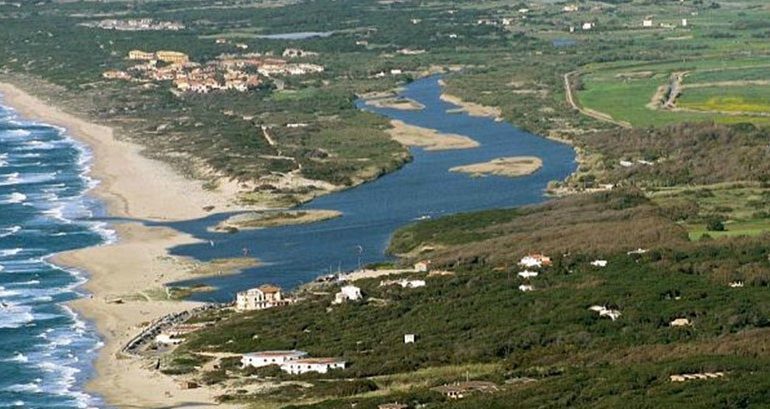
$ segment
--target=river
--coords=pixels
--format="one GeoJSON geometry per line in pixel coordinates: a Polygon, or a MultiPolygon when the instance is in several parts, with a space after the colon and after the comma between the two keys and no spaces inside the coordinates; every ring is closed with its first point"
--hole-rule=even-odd
{"type": "Polygon", "coordinates": [[[427,152],[419,148],[412,149],[414,160],[399,170],[373,181],[348,190],[321,197],[299,208],[341,210],[343,217],[313,224],[282,227],[228,234],[207,232],[206,228],[227,217],[219,214],[200,220],[161,224],[189,233],[203,240],[201,244],[181,246],[173,249],[171,253],[206,260],[241,256],[243,247],[265,263],[261,266],[249,269],[238,275],[209,277],[181,282],[174,285],[206,284],[218,288],[214,292],[193,294],[192,299],[202,301],[228,301],[233,299],[235,292],[266,283],[274,283],[289,289],[330,271],[350,271],[362,264],[381,262],[389,259],[385,252],[389,239],[395,230],[419,218],[434,218],[455,213],[539,203],[546,199],[544,192],[549,181],[564,179],[576,169],[575,152],[570,146],[522,131],[507,123],[487,118],[447,112],[457,107],[440,99],[441,89],[438,75],[411,82],[399,95],[418,101],[426,107],[421,111],[409,111],[370,107],[360,101],[356,102],[359,108],[414,125],[449,133],[467,135],[480,143],[479,147],[471,149],[427,152]],[[448,172],[451,167],[488,161],[500,157],[522,155],[538,156],[543,160],[543,167],[531,175],[517,178],[495,177],[474,178],[464,174],[448,172]]]}

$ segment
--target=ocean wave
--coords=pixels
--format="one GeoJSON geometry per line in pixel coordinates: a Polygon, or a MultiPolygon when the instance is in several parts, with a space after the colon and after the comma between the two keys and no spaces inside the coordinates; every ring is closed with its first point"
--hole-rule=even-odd
{"type": "Polygon", "coordinates": [[[25,250],[20,248],[15,248],[13,249],[8,249],[0,250],[0,257],[9,257],[17,255],[21,253],[21,252],[25,250]]]}
{"type": "Polygon", "coordinates": [[[26,363],[30,360],[27,356],[20,352],[16,352],[14,356],[12,358],[8,358],[3,360],[5,362],[11,362],[26,363]]]}
{"type": "Polygon", "coordinates": [[[30,382],[31,383],[16,384],[8,387],[4,389],[9,392],[13,392],[22,393],[24,392],[29,393],[41,393],[42,389],[39,384],[30,382]]]}
{"type": "Polygon", "coordinates": [[[18,328],[31,323],[35,320],[35,315],[31,312],[31,308],[27,307],[11,305],[6,305],[4,306],[0,306],[0,328],[18,328]]]}
{"type": "Polygon", "coordinates": [[[2,133],[9,136],[16,137],[23,137],[30,136],[31,132],[27,130],[21,129],[14,129],[10,130],[3,130],[2,133]]]}
{"type": "Polygon", "coordinates": [[[6,196],[2,199],[0,199],[0,204],[17,204],[22,203],[28,198],[25,194],[17,192],[15,192],[8,195],[6,196]]]}
{"type": "Polygon", "coordinates": [[[0,228],[0,238],[2,238],[10,236],[20,231],[23,227],[16,225],[10,227],[4,228],[0,228]]]}

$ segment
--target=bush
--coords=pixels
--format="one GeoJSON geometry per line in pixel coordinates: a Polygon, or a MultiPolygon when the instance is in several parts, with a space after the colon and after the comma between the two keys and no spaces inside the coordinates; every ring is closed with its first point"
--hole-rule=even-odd
{"type": "Polygon", "coordinates": [[[725,231],[725,228],[724,223],[722,219],[718,217],[712,217],[707,220],[706,227],[707,231],[725,231]]]}

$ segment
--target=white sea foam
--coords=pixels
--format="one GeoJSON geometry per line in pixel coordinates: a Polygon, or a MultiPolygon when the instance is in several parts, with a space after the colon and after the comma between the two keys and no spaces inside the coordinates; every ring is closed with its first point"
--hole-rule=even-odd
{"type": "Polygon", "coordinates": [[[6,196],[1,199],[0,200],[0,204],[17,204],[22,203],[28,198],[25,194],[17,192],[15,192],[8,195],[6,196]]]}
{"type": "Polygon", "coordinates": [[[9,130],[2,132],[6,135],[14,137],[23,137],[30,136],[31,132],[27,130],[21,129],[16,129],[12,130],[9,130]]]}
{"type": "Polygon", "coordinates": [[[4,307],[0,307],[0,328],[18,328],[27,324],[31,323],[35,320],[35,316],[31,313],[31,308],[23,306],[9,305],[4,307]]]}
{"type": "Polygon", "coordinates": [[[23,249],[19,248],[15,248],[13,249],[8,249],[0,250],[0,257],[8,257],[17,255],[23,251],[23,249]]]}
{"type": "Polygon", "coordinates": [[[16,172],[8,174],[0,175],[0,179],[2,179],[2,181],[0,181],[0,186],[9,186],[18,184],[20,182],[19,175],[21,175],[17,172],[16,172]]]}
{"type": "Polygon", "coordinates": [[[10,236],[20,231],[23,228],[20,226],[12,226],[10,227],[4,228],[0,228],[0,238],[2,238],[10,236]]]}
{"type": "Polygon", "coordinates": [[[14,356],[11,358],[4,359],[5,362],[9,362],[26,363],[29,361],[28,357],[22,353],[18,352],[16,352],[14,356]]]}
{"type": "Polygon", "coordinates": [[[6,391],[13,392],[41,393],[43,391],[37,383],[25,383],[23,384],[18,384],[12,385],[6,388],[6,391]]]}

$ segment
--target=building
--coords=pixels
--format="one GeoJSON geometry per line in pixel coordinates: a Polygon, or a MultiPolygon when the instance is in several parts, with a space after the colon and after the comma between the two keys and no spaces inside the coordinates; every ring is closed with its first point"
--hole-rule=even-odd
{"type": "Polygon", "coordinates": [[[613,321],[617,320],[621,315],[622,315],[620,311],[616,310],[609,309],[603,306],[594,305],[594,306],[589,307],[589,310],[597,312],[600,317],[604,317],[609,318],[613,321]]]}
{"type": "Polygon", "coordinates": [[[744,283],[741,281],[734,281],[730,283],[729,282],[729,287],[732,288],[740,288],[744,287],[744,283]]]}
{"type": "Polygon", "coordinates": [[[669,325],[672,327],[676,327],[691,326],[692,324],[689,319],[685,318],[678,318],[671,321],[669,325]]]}
{"type": "Polygon", "coordinates": [[[590,30],[594,28],[594,24],[590,22],[586,22],[582,24],[582,30],[590,30]]]}
{"type": "Polygon", "coordinates": [[[139,50],[131,50],[128,55],[128,59],[133,60],[143,60],[148,61],[157,59],[155,53],[150,53],[139,50]]]}
{"type": "Polygon", "coordinates": [[[114,70],[110,70],[103,72],[102,76],[106,79],[112,79],[129,80],[131,79],[131,75],[124,71],[114,70]]]}
{"type": "Polygon", "coordinates": [[[362,294],[360,288],[352,285],[347,285],[342,287],[340,291],[335,296],[334,304],[340,304],[346,301],[357,301],[363,299],[362,294]]]}
{"type": "Polygon", "coordinates": [[[403,279],[399,280],[381,281],[380,286],[398,285],[404,288],[418,288],[426,286],[426,280],[414,280],[403,279]]]}
{"type": "Polygon", "coordinates": [[[538,276],[538,272],[526,270],[524,271],[522,271],[517,274],[519,277],[527,279],[536,277],[538,276]]]}
{"type": "Polygon", "coordinates": [[[530,268],[537,268],[546,267],[552,265],[551,258],[541,254],[531,254],[524,257],[520,260],[519,265],[530,268]]]}
{"type": "Polygon", "coordinates": [[[397,402],[395,403],[387,403],[378,405],[378,409],[408,409],[408,405],[404,404],[401,404],[397,402]]]}
{"type": "Polygon", "coordinates": [[[276,286],[266,284],[259,287],[237,293],[235,307],[237,311],[260,310],[286,305],[291,303],[291,299],[284,299],[282,295],[281,288],[276,286]]]}
{"type": "Polygon", "coordinates": [[[590,265],[597,267],[606,267],[608,263],[607,260],[595,260],[591,262],[590,265]]]}
{"type": "Polygon", "coordinates": [[[534,287],[531,285],[519,285],[518,288],[521,292],[529,292],[534,291],[534,287]]]}
{"type": "Polygon", "coordinates": [[[414,334],[405,334],[404,337],[404,344],[412,344],[416,342],[416,335],[414,334]]]}
{"type": "Polygon", "coordinates": [[[339,369],[345,369],[346,365],[346,361],[335,358],[305,358],[301,359],[293,360],[280,365],[282,371],[295,375],[313,372],[323,374],[325,374],[332,370],[339,369]]]}
{"type": "Polygon", "coordinates": [[[469,381],[467,382],[461,382],[453,384],[447,384],[430,389],[441,394],[450,399],[461,399],[470,394],[476,392],[487,393],[496,392],[498,389],[497,385],[491,382],[475,381],[469,381]]]}
{"type": "Polygon", "coordinates": [[[158,60],[169,63],[176,64],[184,64],[189,62],[189,57],[187,54],[175,51],[157,51],[155,54],[158,60]]]}
{"type": "Polygon", "coordinates": [[[155,342],[159,344],[166,345],[177,345],[181,344],[185,339],[182,337],[175,336],[166,332],[162,332],[155,337],[155,342]]]}
{"type": "Polygon", "coordinates": [[[653,21],[651,17],[650,17],[643,19],[643,27],[648,28],[654,27],[653,26],[653,21]]]}
{"type": "Polygon", "coordinates": [[[244,368],[248,366],[257,368],[272,365],[282,365],[288,362],[306,358],[308,354],[306,352],[297,350],[291,350],[289,351],[266,351],[244,354],[241,359],[241,363],[244,368]]]}
{"type": "Polygon", "coordinates": [[[414,266],[414,271],[417,272],[428,272],[431,266],[431,261],[429,260],[425,260],[427,261],[421,261],[417,262],[414,266]]]}
{"type": "Polygon", "coordinates": [[[682,27],[687,27],[688,25],[688,20],[686,19],[682,19],[681,22],[682,27]]]}

